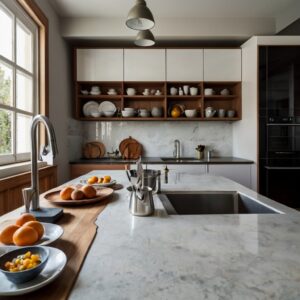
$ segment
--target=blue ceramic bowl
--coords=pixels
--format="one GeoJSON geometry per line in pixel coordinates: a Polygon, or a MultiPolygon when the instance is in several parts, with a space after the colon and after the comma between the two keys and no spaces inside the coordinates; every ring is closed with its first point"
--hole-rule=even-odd
{"type": "Polygon", "coordinates": [[[30,246],[28,247],[24,247],[10,251],[6,253],[0,257],[0,270],[7,278],[10,281],[17,284],[26,282],[31,280],[39,275],[42,271],[46,265],[49,255],[49,251],[47,248],[39,246],[30,246]],[[29,251],[33,254],[38,254],[41,258],[41,263],[34,268],[27,270],[16,272],[10,272],[5,270],[5,264],[7,261],[11,261],[19,255],[22,255],[29,251]]]}

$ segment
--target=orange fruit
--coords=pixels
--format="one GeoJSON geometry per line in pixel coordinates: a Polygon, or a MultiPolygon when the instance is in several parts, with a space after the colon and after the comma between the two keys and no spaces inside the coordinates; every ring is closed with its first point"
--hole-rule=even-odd
{"type": "Polygon", "coordinates": [[[93,176],[91,177],[86,181],[90,184],[94,184],[98,182],[98,177],[97,176],[93,176]]]}
{"type": "Polygon", "coordinates": [[[99,185],[100,184],[103,183],[104,179],[105,178],[100,177],[98,180],[99,185]]]}
{"type": "Polygon", "coordinates": [[[96,197],[96,194],[97,192],[94,187],[89,185],[86,185],[81,188],[81,189],[83,192],[86,198],[92,198],[96,197]]]}
{"type": "Polygon", "coordinates": [[[104,176],[104,181],[103,182],[105,183],[109,183],[111,180],[111,176],[104,176]]]}
{"type": "Polygon", "coordinates": [[[0,241],[4,244],[13,244],[13,234],[21,227],[17,225],[9,225],[5,227],[0,234],[0,241]]]}
{"type": "Polygon", "coordinates": [[[33,215],[28,213],[25,213],[21,215],[16,221],[16,225],[21,226],[27,222],[30,221],[36,221],[36,219],[33,215]]]}
{"type": "Polygon", "coordinates": [[[30,222],[26,222],[23,226],[28,226],[32,228],[37,231],[38,235],[38,241],[43,235],[45,230],[43,225],[38,221],[28,221],[30,222]]]}
{"type": "Polygon", "coordinates": [[[71,195],[74,190],[74,188],[70,187],[66,187],[64,188],[60,191],[60,195],[61,199],[66,200],[71,200],[71,195]]]}
{"type": "Polygon", "coordinates": [[[36,230],[28,226],[23,226],[18,229],[17,229],[13,235],[13,241],[15,245],[20,246],[24,246],[33,245],[38,239],[38,234],[36,230]]]}
{"type": "Polygon", "coordinates": [[[176,107],[172,109],[171,114],[172,117],[175,118],[179,117],[181,114],[181,112],[179,108],[176,107]]]}

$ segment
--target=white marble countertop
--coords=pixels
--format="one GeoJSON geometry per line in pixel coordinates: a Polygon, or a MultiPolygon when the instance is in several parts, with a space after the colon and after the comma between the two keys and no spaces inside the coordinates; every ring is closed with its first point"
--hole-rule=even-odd
{"type": "MultiPolygon", "coordinates": [[[[152,217],[134,217],[128,212],[129,192],[125,189],[116,192],[113,200],[99,216],[97,222],[98,232],[69,299],[131,299],[198,299],[234,299],[238,300],[267,299],[300,299],[300,213],[259,195],[252,191],[225,178],[206,175],[171,174],[169,184],[162,184],[162,190],[219,190],[239,191],[279,210],[285,214],[251,215],[167,215],[159,199],[155,195],[154,199],[156,210],[152,217]]],[[[124,171],[108,171],[115,179],[127,187],[128,183],[124,171]]],[[[104,175],[104,171],[94,171],[89,174],[104,175]]]]}

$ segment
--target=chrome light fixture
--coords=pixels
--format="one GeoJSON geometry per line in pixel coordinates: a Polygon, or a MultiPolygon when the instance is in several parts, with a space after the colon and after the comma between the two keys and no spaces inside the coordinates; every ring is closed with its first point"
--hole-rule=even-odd
{"type": "Polygon", "coordinates": [[[135,30],[148,30],[154,27],[155,24],[153,16],[150,10],[146,5],[146,2],[143,0],[137,0],[135,6],[134,5],[130,11],[129,11],[126,22],[127,27],[128,27],[135,30]]]}
{"type": "Polygon", "coordinates": [[[134,40],[135,45],[144,47],[153,46],[155,43],[155,39],[151,31],[149,30],[141,30],[137,35],[135,41],[134,40]]]}

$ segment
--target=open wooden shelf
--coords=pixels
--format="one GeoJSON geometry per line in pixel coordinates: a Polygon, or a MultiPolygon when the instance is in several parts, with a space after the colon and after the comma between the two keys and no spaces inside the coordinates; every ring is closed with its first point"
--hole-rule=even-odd
{"type": "Polygon", "coordinates": [[[241,120],[241,82],[198,82],[194,81],[186,82],[148,82],[144,81],[138,82],[116,82],[82,82],[75,82],[75,118],[84,121],[236,121],[241,120]],[[102,117],[96,118],[84,116],[82,110],[83,105],[89,101],[95,101],[99,103],[106,101],[110,101],[114,103],[118,110],[118,115],[120,115],[120,111],[127,107],[138,109],[146,109],[150,110],[154,107],[159,107],[163,109],[163,116],[158,118],[156,117],[132,117],[128,118],[122,117],[102,117]],[[169,116],[170,108],[177,104],[183,106],[187,109],[197,109],[199,115],[194,118],[183,117],[173,118],[169,116]],[[227,117],[223,118],[216,117],[210,118],[205,118],[205,108],[212,107],[217,110],[222,109],[235,111],[235,118],[230,118],[227,117]],[[198,88],[198,95],[170,95],[170,89],[174,87],[178,90],[185,85],[198,88]],[[89,92],[92,86],[99,86],[101,91],[101,95],[85,95],[80,91],[85,90],[89,92]],[[204,95],[205,88],[211,88],[215,90],[215,95],[204,95]],[[126,89],[133,88],[137,91],[134,96],[127,95],[126,89]],[[108,89],[115,89],[118,95],[107,95],[108,89]],[[229,90],[230,94],[226,96],[219,94],[225,88],[229,90]],[[146,88],[149,90],[150,95],[142,95],[146,88]],[[159,90],[161,95],[153,94],[159,90]]]}

